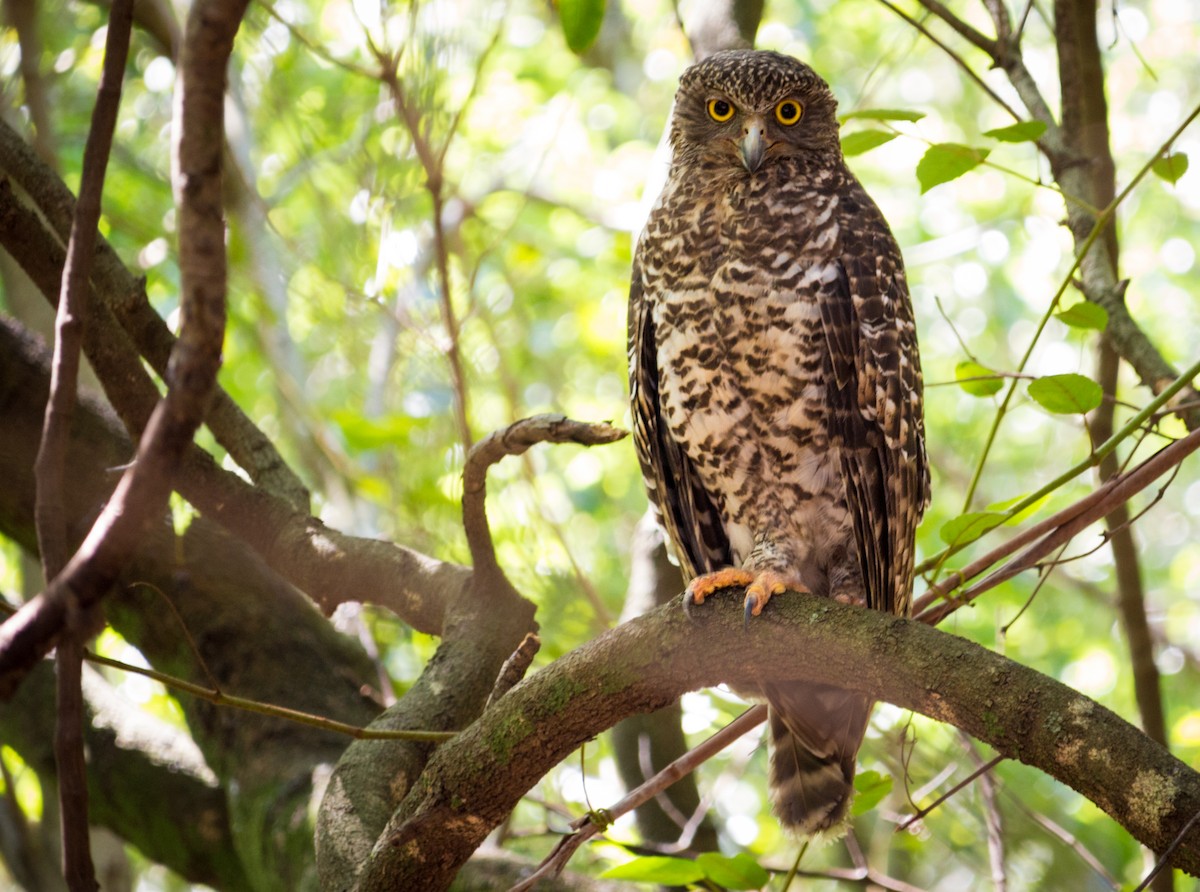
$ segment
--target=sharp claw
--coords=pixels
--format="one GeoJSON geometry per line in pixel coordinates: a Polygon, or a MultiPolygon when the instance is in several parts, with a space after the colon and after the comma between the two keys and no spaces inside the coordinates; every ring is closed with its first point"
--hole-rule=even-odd
{"type": "Polygon", "coordinates": [[[694,605],[694,600],[690,591],[691,590],[685,590],[683,597],[683,611],[686,617],[690,619],[692,618],[692,608],[694,605]]]}
{"type": "Polygon", "coordinates": [[[744,605],[744,628],[748,630],[751,617],[759,612],[755,609],[758,605],[757,598],[753,595],[748,595],[745,600],[744,605]]]}

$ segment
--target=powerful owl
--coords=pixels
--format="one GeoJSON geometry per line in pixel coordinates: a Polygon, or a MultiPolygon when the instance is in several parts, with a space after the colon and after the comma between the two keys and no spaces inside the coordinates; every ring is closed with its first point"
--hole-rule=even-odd
{"type": "MultiPolygon", "coordinates": [[[[634,261],[629,312],[629,364],[635,439],[647,489],[687,577],[687,607],[725,586],[744,587],[747,621],[784,590],[804,591],[904,616],[911,601],[915,529],[928,501],[929,482],[924,444],[921,374],[912,313],[901,254],[881,213],[842,160],[834,95],[808,65],[773,52],[737,51],[716,54],[689,68],[681,78],[670,131],[672,159],[668,178],[640,239],[634,261]]],[[[783,823],[807,834],[841,825],[851,796],[855,763],[873,704],[859,693],[817,683],[777,682],[765,677],[757,690],[769,703],[772,750],[770,780],[776,813],[783,823]]]]}

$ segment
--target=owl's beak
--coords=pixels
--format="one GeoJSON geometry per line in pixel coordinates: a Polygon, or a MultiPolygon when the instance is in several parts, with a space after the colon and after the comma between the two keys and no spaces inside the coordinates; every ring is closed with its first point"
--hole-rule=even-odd
{"type": "Polygon", "coordinates": [[[762,161],[765,149],[765,123],[760,116],[755,115],[747,118],[742,138],[739,143],[743,164],[750,173],[756,172],[762,161]]]}

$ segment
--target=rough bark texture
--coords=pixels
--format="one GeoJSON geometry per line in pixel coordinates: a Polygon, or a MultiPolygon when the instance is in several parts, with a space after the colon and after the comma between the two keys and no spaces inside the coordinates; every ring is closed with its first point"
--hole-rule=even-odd
{"type": "MultiPolygon", "coordinates": [[[[1200,807],[1200,776],[1115,714],[1062,684],[972,643],[912,621],[859,610],[805,595],[790,595],[744,630],[740,599],[720,598],[691,621],[672,604],[602,635],[518,685],[464,733],[437,751],[372,855],[361,889],[445,888],[463,862],[541,774],[585,740],[630,713],[660,708],[685,691],[719,683],[759,681],[765,666],[785,677],[841,684],[960,727],[1006,756],[1042,769],[1093,801],[1152,849],[1162,852],[1200,807]]],[[[1174,854],[1172,864],[1191,873],[1200,872],[1200,828],[1192,828],[1174,854]]]]}

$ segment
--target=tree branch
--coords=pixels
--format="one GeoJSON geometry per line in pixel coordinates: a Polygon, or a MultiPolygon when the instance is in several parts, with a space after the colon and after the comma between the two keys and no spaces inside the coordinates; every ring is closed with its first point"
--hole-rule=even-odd
{"type": "MultiPolygon", "coordinates": [[[[79,200],[72,223],[56,318],[56,332],[50,391],[35,469],[37,488],[35,514],[44,580],[53,580],[66,564],[69,555],[68,534],[63,495],[69,430],[76,402],[83,327],[87,318],[88,280],[101,210],[104,180],[119,108],[132,24],[132,0],[115,0],[108,21],[103,67],[84,152],[79,200]]],[[[98,888],[89,842],[87,772],[84,754],[81,661],[87,619],[68,609],[68,622],[56,654],[57,669],[55,752],[58,773],[64,874],[71,892],[89,892],[98,888]]]]}
{"type": "Polygon", "coordinates": [[[202,419],[215,384],[224,333],[225,267],[224,230],[220,196],[220,164],[222,107],[228,55],[247,0],[234,0],[225,8],[213,0],[192,7],[182,57],[175,187],[180,211],[181,335],[170,360],[168,393],[155,410],[140,443],[135,464],[123,476],[108,505],[67,567],[46,589],[0,627],[0,697],[10,695],[16,684],[55,642],[70,609],[84,611],[101,600],[139,544],[150,522],[165,509],[173,476],[202,419]]]}
{"type": "Polygon", "coordinates": [[[470,448],[464,467],[462,505],[464,526],[476,573],[496,569],[496,560],[485,508],[487,470],[506,456],[522,455],[534,445],[544,442],[559,443],[574,443],[586,446],[602,445],[616,442],[628,436],[628,432],[608,424],[579,422],[562,415],[546,414],[522,419],[488,436],[470,448]]]}
{"type": "MultiPolygon", "coordinates": [[[[807,595],[788,595],[775,610],[744,629],[738,598],[720,598],[690,621],[675,605],[668,605],[598,637],[518,685],[466,731],[438,751],[372,853],[360,886],[364,891],[408,887],[419,880],[423,889],[443,888],[487,834],[543,774],[585,740],[629,714],[658,708],[686,691],[723,682],[760,684],[765,666],[779,670],[775,680],[798,679],[839,684],[960,727],[1006,756],[1039,768],[1096,803],[1146,845],[1161,851],[1200,807],[1200,776],[1110,711],[1056,681],[972,643],[909,620],[849,607],[807,595]]],[[[1200,873],[1200,830],[1186,834],[1172,860],[1176,867],[1200,873]]]]}
{"type": "MultiPolygon", "coordinates": [[[[367,601],[384,606],[418,630],[432,634],[441,631],[446,600],[467,582],[468,569],[388,542],[352,536],[331,529],[290,502],[221,468],[207,453],[194,444],[188,449],[175,486],[188,501],[244,540],[276,570],[310,595],[329,614],[343,601],[367,601]]],[[[85,329],[85,350],[106,387],[106,394],[131,433],[142,431],[159,395],[137,358],[137,350],[108,309],[111,293],[93,301],[92,324],[85,329]]],[[[34,213],[19,202],[7,182],[0,180],[0,241],[47,296],[57,293],[64,252],[34,213]]],[[[2,356],[18,363],[29,349],[16,346],[20,336],[0,329],[0,340],[13,344],[13,352],[2,356]]],[[[4,148],[4,126],[0,121],[0,157],[4,148]]],[[[159,326],[163,321],[149,309],[159,326]]]]}
{"type": "MultiPolygon", "coordinates": [[[[107,241],[101,237],[96,244],[92,280],[96,293],[93,321],[102,329],[85,342],[85,351],[95,367],[108,396],[134,436],[139,436],[150,414],[133,413],[120,391],[135,384],[134,393],[148,393],[157,400],[157,392],[134,357],[139,351],[163,380],[167,378],[169,360],[177,339],[148,301],[144,279],[133,277],[107,241]]],[[[11,193],[0,197],[9,221],[0,240],[52,303],[58,292],[57,276],[64,263],[58,259],[67,240],[76,199],[55,172],[39,160],[13,129],[0,119],[0,166],[24,191],[54,232],[47,232],[37,217],[24,221],[11,193]]],[[[307,511],[309,493],[284,461],[269,439],[251,422],[223,389],[218,388],[204,419],[219,443],[258,485],[288,501],[294,508],[307,511]]]]}

